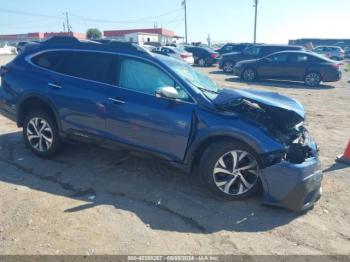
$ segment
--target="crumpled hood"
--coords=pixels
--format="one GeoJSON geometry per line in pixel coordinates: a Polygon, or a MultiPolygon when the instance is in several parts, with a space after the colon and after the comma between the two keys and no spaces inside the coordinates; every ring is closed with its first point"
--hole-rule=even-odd
{"type": "Polygon", "coordinates": [[[290,128],[301,122],[305,119],[305,112],[304,108],[301,103],[295,100],[285,96],[279,94],[274,92],[269,92],[257,90],[228,89],[227,89],[224,89],[216,98],[213,102],[217,107],[222,108],[230,108],[230,104],[233,108],[241,102],[245,100],[254,103],[258,104],[261,108],[271,116],[273,121],[281,122],[285,127],[290,128]]]}

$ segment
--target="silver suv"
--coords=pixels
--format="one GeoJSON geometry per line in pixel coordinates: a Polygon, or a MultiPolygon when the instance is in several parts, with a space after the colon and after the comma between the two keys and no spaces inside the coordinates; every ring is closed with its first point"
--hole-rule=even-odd
{"type": "Polygon", "coordinates": [[[344,50],[340,47],[336,46],[317,46],[313,51],[321,55],[323,55],[333,60],[343,60],[345,55],[345,54],[344,50]]]}

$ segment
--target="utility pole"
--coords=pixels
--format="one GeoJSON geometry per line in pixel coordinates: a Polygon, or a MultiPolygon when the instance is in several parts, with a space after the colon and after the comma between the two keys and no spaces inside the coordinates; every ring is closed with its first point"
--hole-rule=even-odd
{"type": "Polygon", "coordinates": [[[185,42],[187,45],[188,41],[187,26],[187,1],[185,0],[183,0],[182,4],[184,8],[185,18],[185,42]]]}
{"type": "Polygon", "coordinates": [[[63,23],[63,32],[67,31],[66,30],[65,27],[66,29],[64,21],[63,23]]]}
{"type": "Polygon", "coordinates": [[[68,12],[65,12],[66,18],[67,31],[70,36],[71,30],[72,29],[69,22],[69,17],[68,12]]]}
{"type": "Polygon", "coordinates": [[[258,6],[258,0],[254,0],[255,14],[254,30],[254,44],[256,44],[256,37],[257,39],[256,35],[257,36],[256,32],[257,34],[257,22],[258,6]]]}

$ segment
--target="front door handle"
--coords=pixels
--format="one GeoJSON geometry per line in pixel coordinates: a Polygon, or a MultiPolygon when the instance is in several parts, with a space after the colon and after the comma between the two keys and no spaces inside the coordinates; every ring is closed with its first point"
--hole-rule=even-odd
{"type": "Polygon", "coordinates": [[[49,82],[48,85],[53,88],[56,89],[62,89],[62,86],[57,83],[53,83],[49,82]]]}
{"type": "Polygon", "coordinates": [[[125,104],[125,101],[124,101],[120,99],[112,98],[111,97],[107,99],[111,101],[115,104],[125,104]]]}

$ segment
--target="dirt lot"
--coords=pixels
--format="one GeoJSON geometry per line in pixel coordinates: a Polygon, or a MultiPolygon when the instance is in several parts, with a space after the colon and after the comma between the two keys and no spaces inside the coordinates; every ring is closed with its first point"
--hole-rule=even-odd
{"type": "MultiPolygon", "coordinates": [[[[335,156],[343,152],[350,135],[350,74],[344,72],[343,80],[337,83],[310,89],[296,83],[273,81],[264,81],[250,86],[213,68],[200,69],[221,84],[232,88],[243,87],[276,91],[300,100],[308,111],[307,125],[321,148],[321,158],[325,172],[323,196],[314,209],[304,215],[299,215],[283,210],[261,206],[259,197],[244,202],[221,203],[209,197],[193,176],[187,176],[154,159],[141,158],[122,151],[111,151],[80,144],[70,144],[62,155],[51,161],[38,159],[24,148],[20,131],[12,122],[0,116],[0,254],[350,254],[350,168],[334,162],[335,156]]],[[[11,57],[0,57],[0,64],[5,63],[11,57]]]]}

